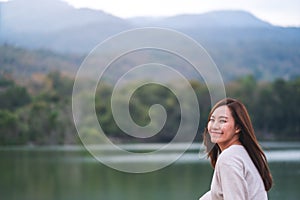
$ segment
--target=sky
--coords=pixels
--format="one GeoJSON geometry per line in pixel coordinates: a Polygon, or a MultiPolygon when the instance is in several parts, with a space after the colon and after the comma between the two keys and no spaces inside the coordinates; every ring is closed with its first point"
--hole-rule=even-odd
{"type": "MultiPolygon", "coordinates": [[[[300,27],[300,0],[146,0],[73,0],[62,0],[77,8],[90,8],[104,11],[111,14],[122,18],[126,18],[140,16],[151,16],[155,17],[166,16],[171,16],[179,14],[198,14],[216,10],[242,10],[250,12],[259,18],[268,22],[274,25],[285,26],[296,26],[300,27]]],[[[6,0],[0,0],[1,1],[8,1],[6,0]]]]}
{"type": "Polygon", "coordinates": [[[288,26],[300,26],[300,0],[146,0],[75,0],[63,0],[76,7],[86,7],[103,10],[104,11],[119,17],[125,18],[137,16],[170,16],[178,14],[192,14],[203,13],[215,10],[244,10],[250,12],[261,19],[265,20],[275,25],[288,26]]]}

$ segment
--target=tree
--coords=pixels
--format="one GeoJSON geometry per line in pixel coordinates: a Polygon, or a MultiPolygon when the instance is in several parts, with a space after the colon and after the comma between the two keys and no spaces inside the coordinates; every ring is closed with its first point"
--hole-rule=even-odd
{"type": "Polygon", "coordinates": [[[18,120],[16,115],[13,113],[7,110],[0,110],[0,143],[1,145],[16,144],[20,142],[17,140],[16,140],[18,137],[19,132],[18,134],[17,120],[18,120]]]}
{"type": "Polygon", "coordinates": [[[27,91],[27,89],[23,87],[19,86],[12,84],[14,85],[11,85],[6,88],[2,88],[2,91],[0,91],[0,109],[5,109],[10,110],[12,111],[17,109],[18,108],[30,103],[31,102],[31,98],[27,91]]]}

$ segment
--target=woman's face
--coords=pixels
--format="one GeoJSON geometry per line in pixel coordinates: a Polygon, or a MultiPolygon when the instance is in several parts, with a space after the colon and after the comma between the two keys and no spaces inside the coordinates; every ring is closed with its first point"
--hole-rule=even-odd
{"type": "Polygon", "coordinates": [[[210,135],[212,144],[213,143],[217,143],[221,149],[221,150],[225,149],[233,144],[239,144],[239,136],[238,134],[240,131],[235,124],[235,121],[228,106],[224,105],[217,108],[215,110],[212,114],[209,120],[208,125],[208,131],[210,135]]]}

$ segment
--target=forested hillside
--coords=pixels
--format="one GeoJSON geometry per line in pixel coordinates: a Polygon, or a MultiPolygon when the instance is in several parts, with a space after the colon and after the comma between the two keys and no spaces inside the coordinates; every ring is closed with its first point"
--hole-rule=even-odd
{"type": "MultiPolygon", "coordinates": [[[[142,17],[130,19],[122,19],[99,10],[85,9],[77,9],[60,0],[28,0],[24,1],[12,0],[8,2],[0,2],[0,44],[9,44],[13,46],[38,50],[44,49],[44,53],[51,51],[69,54],[87,55],[94,47],[108,38],[121,32],[136,28],[149,27],[155,27],[168,28],[185,34],[201,44],[209,53],[221,71],[224,80],[233,80],[241,76],[251,74],[258,80],[267,80],[272,81],[277,78],[291,79],[300,73],[300,27],[282,27],[274,26],[245,11],[234,10],[226,11],[216,11],[202,14],[182,15],[160,18],[148,18],[142,17]]],[[[25,69],[23,73],[31,73],[25,69]]],[[[41,63],[46,62],[42,58],[41,63]]]]}
{"type": "Polygon", "coordinates": [[[52,71],[58,70],[62,72],[67,74],[74,75],[79,67],[84,57],[83,56],[63,54],[58,54],[51,51],[43,50],[27,50],[23,48],[15,47],[11,45],[0,45],[0,70],[1,74],[10,74],[16,77],[18,76],[20,78],[25,77],[29,78],[33,74],[46,74],[52,71]]]}
{"type": "MultiPolygon", "coordinates": [[[[76,69],[79,57],[61,57],[55,54],[47,53],[48,62],[44,62],[40,65],[42,53],[36,53],[22,49],[5,46],[1,50],[7,54],[1,54],[0,71],[0,145],[21,144],[76,144],[80,142],[74,125],[71,107],[73,83],[74,79],[73,73],[66,73],[65,69],[76,69]],[[23,69],[20,65],[29,62],[27,57],[31,58],[28,72],[24,77],[18,72],[23,69]],[[2,55],[15,55],[9,58],[2,55]],[[60,68],[64,70],[58,72],[60,68]]],[[[255,127],[258,137],[263,140],[300,140],[300,108],[298,104],[300,100],[300,77],[296,76],[290,80],[278,79],[271,81],[258,81],[251,75],[226,82],[227,96],[240,99],[247,105],[255,127]]],[[[149,121],[148,111],[151,105],[159,103],[165,107],[168,115],[167,123],[160,133],[147,140],[137,139],[130,137],[122,132],[114,122],[110,105],[110,99],[113,87],[109,82],[98,88],[95,102],[98,119],[107,136],[117,142],[168,142],[175,136],[180,120],[180,111],[178,101],[172,92],[164,87],[154,84],[146,85],[135,92],[130,102],[130,109],[133,120],[140,125],[146,125],[149,121]]],[[[202,131],[210,108],[210,96],[204,83],[196,80],[189,80],[197,95],[201,114],[200,126],[196,140],[200,140],[202,131]]],[[[84,133],[93,140],[98,134],[88,126],[84,133]]],[[[123,98],[121,94],[118,97],[121,102],[123,98]]]]}
{"type": "MultiPolygon", "coordinates": [[[[147,18],[143,17],[127,19],[123,19],[98,10],[86,9],[77,9],[61,0],[13,0],[0,3],[0,145],[19,144],[77,144],[79,141],[73,121],[71,105],[73,84],[76,72],[92,49],[108,38],[123,31],[146,27],[168,28],[181,33],[202,45],[212,58],[218,68],[225,83],[228,96],[243,100],[249,109],[258,137],[264,140],[300,140],[300,112],[298,104],[300,100],[300,27],[282,27],[274,26],[245,11],[218,11],[200,14],[182,15],[160,18],[147,18]]],[[[140,125],[146,125],[149,121],[148,111],[151,105],[159,103],[165,107],[168,117],[165,127],[156,136],[141,142],[166,142],[171,140],[176,132],[181,119],[178,101],[170,90],[154,84],[149,84],[136,91],[130,101],[130,108],[133,120],[140,125]]],[[[210,106],[210,97],[201,77],[192,69],[188,69],[179,59],[168,57],[170,52],[157,53],[141,49],[123,59],[117,59],[105,73],[119,78],[133,67],[143,64],[148,60],[163,61],[159,63],[171,66],[190,81],[198,98],[201,116],[198,134],[196,140],[200,140],[210,106]]],[[[114,84],[109,75],[104,85],[98,88],[95,102],[98,120],[109,137],[116,142],[134,142],[138,140],[123,133],[117,126],[113,118],[110,106],[110,98],[114,84]]],[[[96,130],[88,126],[85,130],[86,136],[92,141],[98,136],[96,130]]],[[[91,73],[103,65],[101,58],[92,61],[94,68],[86,73],[91,73]]],[[[167,80],[168,74],[161,72],[155,73],[156,79],[167,80]]],[[[124,103],[124,97],[120,93],[119,100],[124,103]]],[[[124,91],[128,90],[129,86],[124,84],[124,91]]],[[[88,123],[88,115],[84,120],[88,123]]],[[[187,109],[193,109],[188,104],[187,109]]],[[[136,42],[130,39],[130,43],[136,42]]],[[[145,77],[141,74],[141,79],[145,77]]]]}

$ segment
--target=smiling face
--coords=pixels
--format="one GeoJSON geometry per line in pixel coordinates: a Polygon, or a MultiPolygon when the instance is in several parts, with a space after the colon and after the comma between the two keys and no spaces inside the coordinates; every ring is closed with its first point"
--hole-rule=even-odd
{"type": "Polygon", "coordinates": [[[240,144],[239,138],[239,134],[240,130],[238,126],[236,126],[235,121],[228,106],[224,105],[219,107],[215,109],[210,118],[207,127],[209,134],[211,138],[211,142],[216,143],[218,144],[222,151],[230,146],[234,144],[240,144]]]}

